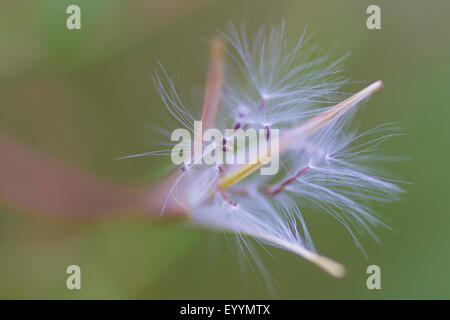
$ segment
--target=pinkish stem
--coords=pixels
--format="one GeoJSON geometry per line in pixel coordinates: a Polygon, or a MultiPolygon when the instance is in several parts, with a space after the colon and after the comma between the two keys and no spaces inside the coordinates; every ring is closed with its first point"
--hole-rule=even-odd
{"type": "Polygon", "coordinates": [[[308,165],[301,169],[293,176],[285,180],[279,185],[275,187],[274,186],[268,187],[265,190],[267,194],[272,196],[276,195],[285,189],[285,187],[291,184],[296,181],[299,177],[305,174],[309,171],[311,167],[308,165]]]}

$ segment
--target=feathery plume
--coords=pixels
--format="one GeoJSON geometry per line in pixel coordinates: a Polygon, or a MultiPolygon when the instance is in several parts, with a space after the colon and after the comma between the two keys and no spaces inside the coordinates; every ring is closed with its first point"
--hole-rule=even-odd
{"type": "MultiPolygon", "coordinates": [[[[248,41],[245,28],[239,33],[232,24],[227,33],[221,33],[212,40],[210,63],[201,118],[203,131],[213,127],[226,134],[220,143],[210,144],[200,158],[216,151],[234,155],[241,151],[228,147],[240,130],[251,128],[263,130],[265,141],[270,142],[276,129],[280,132],[279,148],[258,156],[254,163],[234,164],[206,164],[187,160],[190,153],[184,155],[185,160],[171,178],[173,182],[165,202],[174,201],[185,209],[190,218],[190,223],[235,233],[244,244],[249,236],[261,243],[281,248],[296,254],[315,264],[333,276],[342,278],[346,269],[339,263],[317,253],[302,213],[312,206],[328,213],[342,223],[358,244],[356,234],[366,232],[375,237],[372,228],[383,224],[368,205],[369,201],[395,201],[403,190],[391,180],[376,173],[373,164],[378,158],[371,154],[378,145],[396,134],[389,133],[375,138],[368,142],[359,143],[362,138],[394,129],[392,124],[379,126],[360,135],[351,126],[353,116],[363,101],[382,88],[382,81],[376,81],[355,94],[339,102],[344,95],[340,89],[347,81],[340,76],[342,59],[329,63],[324,56],[318,57],[317,50],[303,32],[292,51],[288,47],[283,24],[280,30],[260,31],[252,41],[248,41]],[[280,159],[283,168],[270,177],[255,172],[275,159],[280,159]],[[225,51],[233,66],[224,67],[225,51]]],[[[196,118],[177,93],[171,80],[167,76],[168,90],[156,72],[155,83],[164,103],[179,125],[193,133],[196,118]]],[[[197,143],[204,144],[201,138],[197,143]]]]}

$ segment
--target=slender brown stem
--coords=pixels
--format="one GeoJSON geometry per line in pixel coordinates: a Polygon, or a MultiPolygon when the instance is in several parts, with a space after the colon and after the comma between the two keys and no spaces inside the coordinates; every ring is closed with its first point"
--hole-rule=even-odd
{"type": "Polygon", "coordinates": [[[230,199],[225,191],[221,190],[219,191],[221,196],[224,201],[231,205],[231,206],[236,207],[238,204],[230,199]]]}
{"type": "Polygon", "coordinates": [[[224,39],[220,36],[216,36],[212,41],[210,52],[210,57],[209,68],[206,83],[201,120],[203,124],[203,130],[210,129],[213,125],[215,120],[222,89],[224,76],[225,54],[224,50],[225,46],[224,39]]]}
{"type": "MultiPolygon", "coordinates": [[[[159,216],[164,199],[171,184],[172,177],[156,187],[139,187],[122,184],[104,179],[44,155],[29,147],[18,143],[13,139],[0,132],[0,180],[0,201],[13,209],[21,212],[80,219],[94,218],[125,213],[152,216],[159,216]]],[[[167,216],[182,216],[184,213],[181,207],[170,201],[167,206],[167,216]]]]}
{"type": "Polygon", "coordinates": [[[297,171],[297,173],[291,177],[285,180],[280,184],[277,186],[270,186],[265,188],[266,195],[267,194],[273,196],[277,195],[279,193],[285,189],[285,187],[291,184],[296,181],[299,177],[305,174],[309,171],[311,167],[308,165],[297,171]]]}

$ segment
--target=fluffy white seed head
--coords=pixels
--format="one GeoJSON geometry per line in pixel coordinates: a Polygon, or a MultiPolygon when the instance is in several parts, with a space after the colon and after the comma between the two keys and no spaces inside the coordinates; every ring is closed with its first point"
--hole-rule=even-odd
{"type": "MultiPolygon", "coordinates": [[[[346,95],[339,90],[347,81],[340,76],[342,59],[332,62],[327,61],[326,56],[319,56],[316,48],[303,33],[291,49],[285,37],[284,25],[278,30],[272,29],[267,32],[263,29],[253,38],[249,39],[244,28],[239,32],[232,26],[222,36],[227,42],[226,48],[222,41],[214,44],[226,50],[231,61],[225,71],[222,93],[213,97],[218,100],[218,106],[214,110],[214,127],[224,131],[229,128],[264,128],[270,140],[270,129],[280,129],[281,144],[286,143],[280,153],[281,169],[276,176],[263,176],[256,172],[234,165],[183,164],[167,197],[167,201],[178,201],[192,217],[191,223],[235,233],[244,244],[248,235],[263,244],[279,247],[299,255],[316,264],[335,276],[342,276],[346,271],[341,265],[317,253],[307,228],[303,213],[313,208],[326,212],[341,222],[357,241],[358,234],[367,233],[375,237],[373,227],[383,224],[370,207],[370,201],[395,201],[403,190],[376,170],[376,161],[385,159],[373,154],[381,143],[392,137],[393,124],[381,125],[364,133],[358,133],[352,119],[361,102],[381,87],[381,82],[376,82],[357,94],[338,104],[346,95]]],[[[167,77],[164,84],[159,71],[155,75],[155,83],[165,105],[176,122],[176,127],[183,127],[192,132],[195,118],[176,91],[172,81],[167,77]]],[[[204,105],[204,115],[208,116],[204,105]]]]}

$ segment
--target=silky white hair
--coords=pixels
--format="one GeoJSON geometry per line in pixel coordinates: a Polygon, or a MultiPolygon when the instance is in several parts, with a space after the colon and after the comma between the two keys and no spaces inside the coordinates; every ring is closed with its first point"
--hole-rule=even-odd
{"type": "MultiPolygon", "coordinates": [[[[355,100],[348,100],[351,107],[337,114],[314,132],[294,138],[280,156],[281,169],[276,176],[264,176],[254,173],[226,190],[217,189],[218,180],[237,168],[233,166],[225,166],[198,164],[183,166],[167,196],[167,201],[174,200],[184,207],[192,218],[190,223],[235,233],[240,242],[239,247],[249,249],[248,237],[256,239],[260,243],[278,247],[302,256],[323,268],[334,276],[342,276],[345,270],[337,263],[318,254],[302,213],[312,208],[322,210],[337,219],[350,233],[359,247],[358,236],[366,233],[377,239],[373,228],[379,225],[386,226],[370,207],[370,201],[396,201],[404,190],[376,168],[377,163],[390,158],[375,154],[380,144],[399,133],[395,123],[383,124],[359,134],[353,118],[363,100],[382,86],[380,81],[371,91],[355,100]]],[[[348,97],[340,88],[349,82],[341,76],[343,58],[328,63],[304,31],[293,48],[289,50],[284,23],[279,29],[261,30],[250,41],[243,26],[239,33],[233,25],[220,35],[229,43],[225,49],[232,63],[227,67],[214,127],[222,130],[235,127],[278,129],[283,133],[303,125],[310,119],[331,112],[334,105],[348,97]]],[[[156,71],[154,79],[158,91],[169,112],[176,121],[176,126],[185,128],[193,132],[194,114],[177,92],[173,83],[161,66],[162,72],[156,71]]],[[[162,149],[141,155],[169,154],[171,149],[162,149]]]]}

